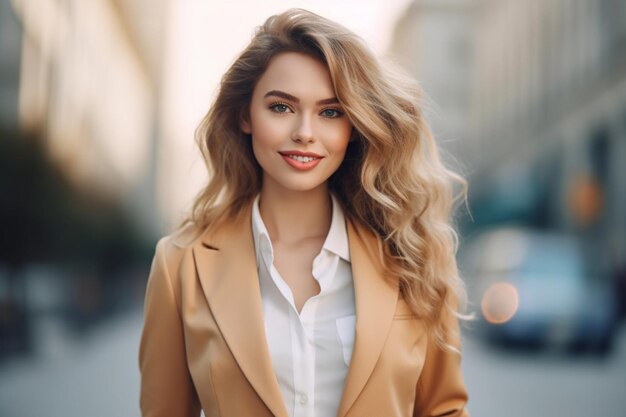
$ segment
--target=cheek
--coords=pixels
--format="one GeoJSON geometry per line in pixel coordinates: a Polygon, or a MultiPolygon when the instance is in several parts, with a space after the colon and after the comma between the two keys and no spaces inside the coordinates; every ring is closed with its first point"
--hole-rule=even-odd
{"type": "Polygon", "coordinates": [[[331,136],[332,140],[329,141],[328,146],[330,151],[337,153],[345,152],[346,148],[347,148],[352,131],[352,126],[348,123],[336,127],[333,131],[331,136]]]}
{"type": "Polygon", "coordinates": [[[286,128],[285,123],[278,123],[269,117],[258,117],[253,122],[252,134],[253,140],[253,146],[258,147],[271,147],[278,146],[288,133],[288,129],[286,128]]]}

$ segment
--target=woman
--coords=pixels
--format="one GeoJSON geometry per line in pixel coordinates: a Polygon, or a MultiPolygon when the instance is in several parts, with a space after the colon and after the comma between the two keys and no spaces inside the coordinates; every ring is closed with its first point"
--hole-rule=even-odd
{"type": "Polygon", "coordinates": [[[449,223],[452,201],[451,180],[463,181],[441,166],[433,139],[418,106],[419,88],[380,66],[359,38],[342,26],[304,10],[294,9],[269,18],[223,77],[217,98],[196,133],[211,178],[196,200],[192,213],[181,229],[158,243],[146,294],[145,321],[140,350],[142,412],[144,416],[211,416],[344,416],[367,417],[414,416],[466,416],[467,395],[461,378],[457,309],[463,293],[455,265],[455,234],[449,223]]]}

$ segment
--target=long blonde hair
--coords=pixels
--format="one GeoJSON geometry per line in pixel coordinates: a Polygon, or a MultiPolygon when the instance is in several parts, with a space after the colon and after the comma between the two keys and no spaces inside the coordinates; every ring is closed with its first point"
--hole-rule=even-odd
{"type": "Polygon", "coordinates": [[[241,121],[246,119],[253,90],[272,57],[281,52],[304,52],[327,63],[338,99],[354,127],[354,139],[350,143],[343,163],[328,181],[329,189],[335,193],[349,218],[369,227],[380,239],[385,267],[398,282],[401,293],[416,315],[422,318],[440,346],[450,347],[449,332],[442,313],[458,314],[458,309],[465,298],[455,259],[457,236],[451,224],[451,211],[454,203],[453,184],[458,183],[465,187],[464,180],[444,167],[440,160],[436,144],[420,108],[421,91],[415,81],[381,65],[360,38],[339,24],[302,9],[291,9],[283,13],[270,17],[257,31],[250,43],[223,76],[217,97],[196,131],[196,138],[209,172],[209,182],[196,197],[191,214],[183,223],[191,223],[199,230],[220,225],[241,215],[261,190],[262,172],[253,155],[250,139],[241,129],[241,121]]]}

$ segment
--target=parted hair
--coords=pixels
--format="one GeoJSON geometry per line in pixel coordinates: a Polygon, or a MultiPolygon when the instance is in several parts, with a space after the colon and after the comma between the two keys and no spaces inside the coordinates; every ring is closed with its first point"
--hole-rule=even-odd
{"type": "Polygon", "coordinates": [[[390,278],[397,281],[402,295],[417,316],[423,320],[435,341],[442,347],[454,350],[458,342],[458,331],[448,327],[444,318],[450,314],[461,316],[459,312],[465,301],[465,294],[458,272],[455,257],[458,239],[451,219],[453,206],[466,192],[465,180],[442,165],[434,138],[425,120],[421,106],[423,94],[416,81],[379,62],[360,37],[339,24],[304,9],[291,9],[270,17],[256,31],[251,41],[223,76],[215,99],[196,131],[196,140],[207,166],[209,177],[207,185],[200,191],[184,224],[192,223],[197,230],[216,227],[227,221],[235,220],[245,212],[261,189],[262,171],[253,154],[250,137],[241,130],[241,122],[249,117],[249,107],[254,87],[273,57],[282,52],[303,52],[324,62],[328,67],[338,100],[353,126],[353,135],[340,168],[329,178],[328,187],[338,198],[348,218],[366,226],[378,236],[384,264],[390,278]],[[461,185],[461,193],[454,194],[454,183],[461,185]]]}

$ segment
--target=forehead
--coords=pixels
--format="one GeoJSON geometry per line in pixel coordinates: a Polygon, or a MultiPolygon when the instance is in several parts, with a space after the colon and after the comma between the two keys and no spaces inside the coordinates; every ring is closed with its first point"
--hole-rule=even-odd
{"type": "Polygon", "coordinates": [[[273,57],[270,61],[267,68],[255,86],[254,95],[262,97],[267,91],[278,90],[286,92],[304,100],[309,98],[315,100],[334,97],[335,93],[330,73],[326,64],[317,59],[305,54],[297,52],[284,52],[273,57]]]}

